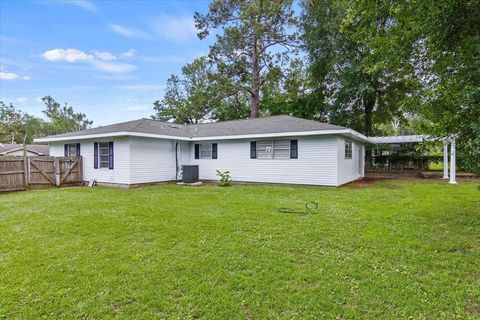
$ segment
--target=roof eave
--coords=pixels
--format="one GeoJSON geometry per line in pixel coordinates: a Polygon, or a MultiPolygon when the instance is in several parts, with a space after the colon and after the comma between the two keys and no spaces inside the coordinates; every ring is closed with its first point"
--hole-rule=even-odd
{"type": "Polygon", "coordinates": [[[124,131],[96,134],[83,135],[60,137],[55,137],[55,136],[40,138],[33,140],[36,142],[55,142],[70,141],[92,139],[129,136],[138,137],[144,137],[175,140],[188,141],[228,140],[239,139],[266,138],[296,136],[330,135],[334,135],[336,134],[349,136],[351,138],[364,142],[368,142],[368,138],[352,129],[330,129],[326,130],[322,130],[278,132],[255,134],[232,135],[216,136],[193,137],[176,136],[124,131]]]}

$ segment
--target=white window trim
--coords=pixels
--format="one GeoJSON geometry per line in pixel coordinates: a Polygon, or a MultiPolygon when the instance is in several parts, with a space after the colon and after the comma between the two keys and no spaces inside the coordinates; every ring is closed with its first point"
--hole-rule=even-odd
{"type": "Polygon", "coordinates": [[[101,169],[109,169],[109,142],[98,142],[98,168],[101,169]],[[103,162],[107,164],[105,165],[107,166],[102,166],[102,160],[101,161],[102,154],[102,150],[106,150],[106,154],[107,158],[106,162],[104,160],[103,162]],[[106,148],[102,148],[102,144],[106,145],[106,148]]]}
{"type": "Polygon", "coordinates": [[[75,144],[67,144],[68,148],[67,146],[68,153],[67,154],[68,157],[76,156],[77,150],[77,143],[73,143],[75,144]],[[73,154],[72,154],[71,150],[72,152],[71,148],[73,148],[73,154]]]}
{"type": "Polygon", "coordinates": [[[352,160],[353,158],[353,142],[350,140],[345,140],[344,145],[344,159],[347,160],[352,160]],[[347,145],[350,145],[349,152],[349,156],[347,156],[347,145]]]}
{"type": "Polygon", "coordinates": [[[213,151],[213,144],[211,143],[202,143],[200,144],[199,145],[199,159],[212,159],[213,151]],[[209,155],[207,156],[203,156],[203,152],[209,152],[209,155]],[[201,149],[206,148],[210,150],[203,150],[201,149]]]}
{"type": "Polygon", "coordinates": [[[256,159],[261,160],[289,160],[291,159],[290,154],[291,156],[291,140],[278,139],[276,140],[257,140],[256,143],[256,159]],[[260,156],[260,152],[264,153],[268,151],[261,151],[260,148],[260,144],[262,143],[270,143],[272,149],[271,152],[271,157],[262,157],[260,156]],[[288,150],[287,155],[288,156],[282,157],[276,157],[275,154],[276,149],[277,151],[282,150],[288,150]],[[287,142],[288,144],[288,148],[276,148],[276,143],[278,143],[279,142],[287,142]]]}

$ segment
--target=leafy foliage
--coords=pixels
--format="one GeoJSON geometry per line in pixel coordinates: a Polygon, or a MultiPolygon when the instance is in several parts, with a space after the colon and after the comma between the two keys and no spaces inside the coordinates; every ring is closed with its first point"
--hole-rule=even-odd
{"type": "Polygon", "coordinates": [[[228,171],[220,172],[222,171],[216,170],[216,175],[220,177],[220,179],[218,183],[220,187],[226,187],[231,185],[231,179],[230,172],[228,171]]]}
{"type": "Polygon", "coordinates": [[[24,143],[28,144],[33,142],[33,138],[45,135],[45,122],[41,119],[23,112],[15,108],[13,104],[6,105],[3,101],[0,101],[0,142],[7,143],[15,143],[20,144],[24,143]]]}
{"type": "Polygon", "coordinates": [[[164,97],[161,102],[158,100],[154,102],[154,108],[157,113],[152,118],[164,121],[173,121],[177,123],[198,123],[205,119],[213,108],[212,103],[217,100],[212,97],[214,87],[209,78],[210,69],[205,58],[199,58],[188,64],[182,68],[182,79],[175,75],[171,75],[167,81],[167,85],[164,97]]]}
{"type": "Polygon", "coordinates": [[[297,34],[294,28],[296,21],[292,7],[292,0],[215,0],[210,4],[208,14],[195,13],[196,26],[199,30],[198,37],[202,39],[209,35],[212,29],[223,31],[217,37],[216,41],[210,48],[209,58],[215,65],[217,72],[213,75],[218,86],[226,96],[236,96],[240,94],[247,94],[250,104],[252,117],[258,117],[260,113],[260,104],[262,93],[265,83],[273,78],[277,78],[281,70],[280,65],[289,58],[289,54],[294,50],[297,34]]]}
{"type": "Polygon", "coordinates": [[[42,112],[47,116],[47,121],[24,112],[18,109],[12,104],[7,105],[2,101],[0,101],[0,142],[7,143],[27,144],[32,143],[34,138],[50,135],[81,130],[88,128],[93,122],[87,119],[85,114],[75,112],[72,107],[65,104],[63,107],[50,96],[45,96],[42,99],[46,106],[42,112]]]}
{"type": "Polygon", "coordinates": [[[58,134],[67,132],[83,130],[89,127],[94,122],[87,119],[86,115],[83,113],[76,113],[73,109],[73,107],[65,103],[63,107],[56,101],[50,96],[46,96],[41,99],[45,103],[45,108],[42,112],[46,115],[48,119],[47,128],[46,130],[49,135],[58,134]]]}

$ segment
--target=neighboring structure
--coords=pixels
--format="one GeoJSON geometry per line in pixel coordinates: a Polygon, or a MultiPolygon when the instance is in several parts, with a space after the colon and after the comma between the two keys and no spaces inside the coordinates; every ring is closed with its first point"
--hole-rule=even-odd
{"type": "Polygon", "coordinates": [[[131,185],[175,180],[181,177],[181,165],[199,165],[200,180],[217,180],[216,170],[230,171],[233,181],[300,184],[337,186],[364,177],[364,143],[368,142],[367,137],[351,129],[329,124],[286,116],[274,116],[262,118],[191,125],[179,125],[147,119],[142,119],[37,139],[36,142],[49,142],[51,156],[82,155],[85,181],[95,180],[99,183],[108,184],[131,185]]]}
{"type": "Polygon", "coordinates": [[[443,179],[449,179],[449,184],[456,184],[456,139],[454,135],[448,138],[440,139],[436,139],[430,136],[422,135],[407,135],[405,136],[393,136],[373,137],[369,137],[369,141],[376,144],[399,144],[416,143],[426,141],[443,141],[443,179]],[[449,143],[451,145],[450,152],[450,176],[449,176],[448,147],[449,143]]]}
{"type": "MultiPolygon", "coordinates": [[[[24,156],[23,145],[19,144],[4,144],[0,143],[0,156],[24,156]]],[[[49,156],[49,145],[26,145],[27,156],[49,156]]]]}

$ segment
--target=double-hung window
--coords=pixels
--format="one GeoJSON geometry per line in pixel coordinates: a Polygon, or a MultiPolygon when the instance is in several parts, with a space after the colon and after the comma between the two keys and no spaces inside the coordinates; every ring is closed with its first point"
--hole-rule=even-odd
{"type": "Polygon", "coordinates": [[[264,159],[294,159],[298,157],[298,140],[262,140],[260,141],[251,141],[251,158],[264,159]]]}
{"type": "Polygon", "coordinates": [[[65,144],[64,147],[64,156],[67,157],[80,156],[80,144],[78,143],[74,144],[65,144]]]}
{"type": "Polygon", "coordinates": [[[217,143],[203,143],[201,144],[195,144],[195,159],[217,159],[218,153],[218,147],[217,143]]]}
{"type": "Polygon", "coordinates": [[[200,159],[211,159],[212,157],[212,144],[200,144],[200,159]]]}
{"type": "Polygon", "coordinates": [[[348,140],[345,140],[345,159],[352,159],[352,150],[353,152],[352,145],[352,141],[348,140]]]}
{"type": "Polygon", "coordinates": [[[94,168],[96,169],[101,168],[114,169],[114,141],[108,142],[94,142],[94,168]]]}
{"type": "Polygon", "coordinates": [[[109,143],[107,142],[99,142],[99,168],[109,168],[109,143]]]}

